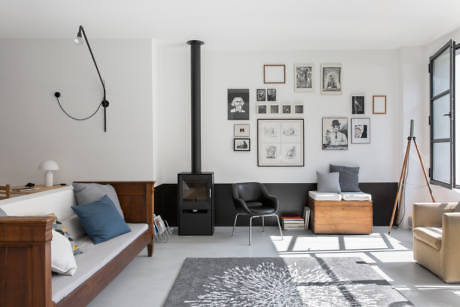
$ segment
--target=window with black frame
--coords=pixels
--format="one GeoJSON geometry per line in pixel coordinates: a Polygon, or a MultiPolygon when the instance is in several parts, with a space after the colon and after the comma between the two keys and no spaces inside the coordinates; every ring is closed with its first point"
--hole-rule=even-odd
{"type": "Polygon", "coordinates": [[[459,177],[455,168],[456,163],[455,146],[455,76],[457,70],[455,68],[456,47],[454,41],[450,40],[430,58],[429,71],[430,69],[430,133],[431,137],[430,142],[431,161],[430,162],[430,178],[432,183],[450,188],[458,185],[456,181],[459,177]]]}

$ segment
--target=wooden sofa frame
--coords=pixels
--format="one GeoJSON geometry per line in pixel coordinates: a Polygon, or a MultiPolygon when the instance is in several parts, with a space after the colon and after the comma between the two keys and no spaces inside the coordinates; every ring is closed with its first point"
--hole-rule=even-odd
{"type": "Polygon", "coordinates": [[[127,223],[147,223],[149,228],[113,259],[59,302],[55,304],[52,299],[51,249],[52,229],[53,217],[0,217],[0,306],[35,306],[39,307],[85,306],[93,299],[147,246],[149,258],[153,253],[153,242],[154,182],[97,182],[104,184],[112,184],[116,191],[127,223]]]}

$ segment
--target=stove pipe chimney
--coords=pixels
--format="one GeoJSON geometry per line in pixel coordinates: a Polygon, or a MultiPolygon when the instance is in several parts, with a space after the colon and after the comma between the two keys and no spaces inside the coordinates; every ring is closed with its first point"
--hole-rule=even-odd
{"type": "Polygon", "coordinates": [[[192,173],[196,174],[201,172],[201,46],[204,42],[197,40],[191,40],[187,42],[191,47],[191,159],[192,173]]]}

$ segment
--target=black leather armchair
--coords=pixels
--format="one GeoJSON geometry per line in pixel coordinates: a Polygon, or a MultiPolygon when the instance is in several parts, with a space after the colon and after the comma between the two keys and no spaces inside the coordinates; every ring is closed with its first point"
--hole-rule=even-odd
{"type": "Polygon", "coordinates": [[[238,183],[232,185],[232,190],[233,202],[237,213],[236,213],[233,227],[232,236],[233,236],[238,216],[241,215],[250,215],[249,238],[249,245],[252,245],[252,222],[253,218],[262,217],[262,231],[264,231],[264,217],[276,217],[281,237],[283,236],[279,220],[278,212],[279,210],[279,202],[277,198],[269,194],[266,188],[262,183],[250,182],[248,183],[238,183]]]}

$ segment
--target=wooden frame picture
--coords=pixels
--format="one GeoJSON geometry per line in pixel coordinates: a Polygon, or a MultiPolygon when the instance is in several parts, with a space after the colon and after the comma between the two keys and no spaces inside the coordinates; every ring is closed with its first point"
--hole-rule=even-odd
{"type": "Polygon", "coordinates": [[[248,124],[235,124],[234,127],[234,137],[249,137],[250,135],[250,125],[248,124]]]}
{"type": "Polygon", "coordinates": [[[286,65],[284,64],[265,64],[264,67],[264,84],[285,84],[286,80],[286,65]]]}
{"type": "Polygon", "coordinates": [[[334,95],[338,95],[342,94],[343,80],[343,75],[342,64],[321,64],[321,94],[327,95],[329,94],[334,95]]]}
{"type": "Polygon", "coordinates": [[[236,151],[250,151],[251,146],[250,143],[250,138],[234,138],[233,150],[236,151]]]}
{"type": "Polygon", "coordinates": [[[372,107],[373,111],[373,114],[386,114],[387,112],[387,99],[386,95],[373,95],[373,99],[372,103],[373,103],[372,107]]]}
{"type": "Polygon", "coordinates": [[[257,163],[259,167],[304,167],[304,119],[258,119],[257,130],[258,140],[257,153],[257,163]]]}
{"type": "Polygon", "coordinates": [[[351,143],[354,144],[370,144],[370,137],[371,129],[370,118],[351,118],[351,143]]]}
{"type": "Polygon", "coordinates": [[[297,92],[312,92],[313,90],[313,75],[314,65],[312,64],[294,64],[294,90],[297,92]]]}

